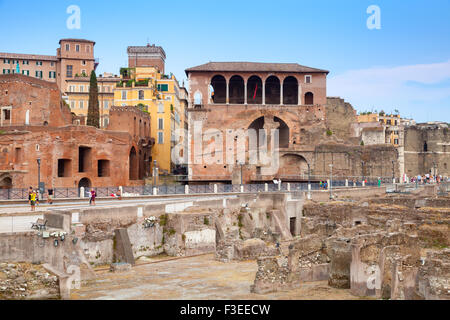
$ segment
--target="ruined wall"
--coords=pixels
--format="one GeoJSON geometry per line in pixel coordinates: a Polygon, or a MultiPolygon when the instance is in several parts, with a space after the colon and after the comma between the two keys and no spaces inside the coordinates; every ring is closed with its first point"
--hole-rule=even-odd
{"type": "Polygon", "coordinates": [[[429,173],[433,175],[436,171],[436,175],[450,176],[450,129],[448,124],[420,124],[405,128],[405,173],[410,177],[429,173]]]}

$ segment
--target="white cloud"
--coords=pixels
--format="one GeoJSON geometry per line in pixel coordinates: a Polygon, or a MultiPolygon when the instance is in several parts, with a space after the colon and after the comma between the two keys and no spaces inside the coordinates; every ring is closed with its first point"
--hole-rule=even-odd
{"type": "MultiPolygon", "coordinates": [[[[450,79],[450,61],[440,63],[411,65],[392,67],[375,67],[367,69],[355,70],[351,70],[338,75],[329,77],[328,82],[328,96],[339,96],[344,98],[358,110],[369,110],[373,107],[379,110],[383,109],[388,112],[397,109],[404,113],[421,116],[427,111],[420,111],[425,108],[434,115],[433,108],[434,106],[442,108],[444,103],[449,103],[450,99],[450,84],[442,82],[450,79]],[[412,86],[411,82],[418,83],[412,86]]],[[[450,106],[447,104],[446,112],[450,113],[450,106]]],[[[450,114],[445,116],[450,119],[450,114]]]]}

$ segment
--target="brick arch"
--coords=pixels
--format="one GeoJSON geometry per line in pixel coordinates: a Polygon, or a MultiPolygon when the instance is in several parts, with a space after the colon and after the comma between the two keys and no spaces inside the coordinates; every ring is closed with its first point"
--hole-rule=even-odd
{"type": "Polygon", "coordinates": [[[215,74],[217,75],[212,76],[209,82],[209,83],[213,88],[214,93],[211,97],[213,103],[218,103],[222,104],[226,103],[226,94],[228,83],[228,81],[225,76],[224,76],[220,74],[215,74]]]}

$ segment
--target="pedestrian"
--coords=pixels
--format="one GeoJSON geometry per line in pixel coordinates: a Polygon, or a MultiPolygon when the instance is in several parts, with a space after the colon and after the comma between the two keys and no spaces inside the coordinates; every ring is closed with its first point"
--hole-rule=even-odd
{"type": "Polygon", "coordinates": [[[31,204],[31,195],[33,192],[33,190],[31,186],[29,187],[28,196],[28,203],[31,204]]]}
{"type": "Polygon", "coordinates": [[[32,191],[30,195],[30,199],[31,211],[35,211],[35,207],[37,195],[36,191],[32,190],[32,191]]]}
{"type": "Polygon", "coordinates": [[[53,194],[54,192],[52,188],[51,188],[47,190],[48,195],[47,198],[47,203],[51,205],[53,202],[52,197],[53,199],[53,194]]]}
{"type": "Polygon", "coordinates": [[[91,188],[90,195],[90,205],[94,205],[95,207],[95,203],[96,193],[94,189],[95,188],[91,188]]]}
{"type": "Polygon", "coordinates": [[[121,192],[120,188],[119,188],[116,195],[117,195],[118,199],[118,200],[122,200],[121,192]]]}

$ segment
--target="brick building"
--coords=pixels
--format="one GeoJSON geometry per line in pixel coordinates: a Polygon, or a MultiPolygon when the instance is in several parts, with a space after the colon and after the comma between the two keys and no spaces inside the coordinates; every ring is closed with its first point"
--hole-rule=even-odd
{"type": "MultiPolygon", "coordinates": [[[[305,181],[309,173],[316,175],[330,175],[330,163],[336,176],[391,176],[391,159],[397,160],[398,154],[393,146],[360,146],[360,139],[354,136],[353,124],[357,122],[356,113],[351,105],[338,98],[326,98],[326,82],[329,71],[293,64],[237,62],[212,62],[188,69],[186,73],[189,79],[189,122],[190,130],[189,161],[189,183],[212,182],[236,183],[245,182],[255,182],[270,181],[275,177],[285,181],[305,181]],[[265,165],[261,163],[250,163],[249,140],[235,133],[239,130],[255,129],[257,131],[264,129],[279,129],[279,171],[274,174],[264,174],[265,165]],[[222,150],[233,150],[232,161],[228,161],[226,153],[218,154],[209,147],[220,135],[222,139],[222,150]],[[200,124],[203,134],[199,148],[195,141],[195,126],[200,124]],[[245,145],[246,152],[244,161],[237,159],[236,152],[238,145],[245,145]],[[231,146],[227,144],[227,134],[231,134],[231,146]],[[215,158],[215,164],[208,160],[215,158]]],[[[266,138],[262,137],[266,141],[271,141],[269,130],[266,138]]],[[[399,170],[395,165],[396,176],[399,170]]]]}
{"type": "Polygon", "coordinates": [[[111,109],[111,122],[107,130],[101,130],[91,127],[74,124],[74,119],[69,107],[63,100],[58,86],[54,83],[21,75],[0,75],[0,109],[1,115],[0,134],[0,188],[25,188],[38,185],[38,159],[40,159],[40,181],[45,183],[46,187],[64,187],[138,185],[143,184],[144,177],[149,175],[146,159],[151,152],[153,141],[149,136],[150,115],[135,108],[115,107],[111,109]]]}

